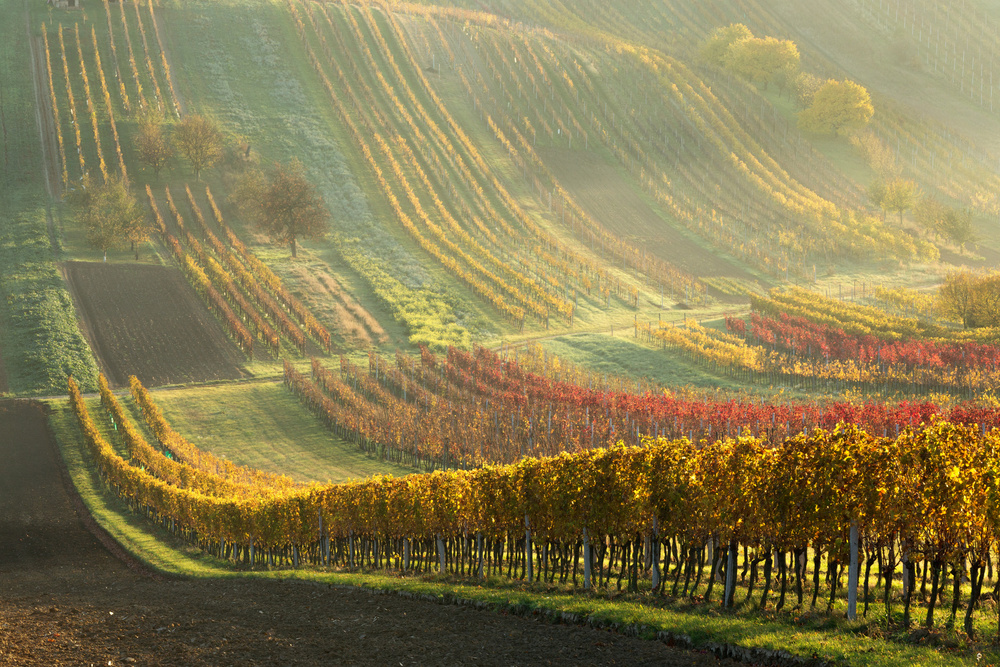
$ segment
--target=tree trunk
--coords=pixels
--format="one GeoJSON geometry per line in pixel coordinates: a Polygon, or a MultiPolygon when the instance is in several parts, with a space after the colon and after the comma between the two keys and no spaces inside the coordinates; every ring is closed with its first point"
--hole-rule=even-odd
{"type": "Polygon", "coordinates": [[[911,624],[911,616],[910,612],[911,602],[916,584],[916,566],[912,561],[906,560],[904,568],[904,577],[906,577],[906,592],[904,598],[904,616],[903,623],[905,628],[909,629],[911,624]]]}
{"type": "Polygon", "coordinates": [[[690,596],[693,600],[695,596],[703,575],[703,570],[705,562],[706,552],[705,546],[703,544],[699,549],[698,554],[696,578],[693,586],[691,590],[690,596]]]}
{"type": "Polygon", "coordinates": [[[782,550],[779,554],[777,563],[779,571],[779,576],[781,583],[780,593],[778,602],[775,607],[775,611],[780,611],[784,606],[787,591],[788,575],[787,554],[782,550]]]}
{"type": "Polygon", "coordinates": [[[296,238],[292,237],[290,241],[291,254],[292,258],[297,258],[297,247],[296,238]]]}
{"type": "Polygon", "coordinates": [[[763,572],[764,578],[764,587],[760,601],[759,608],[762,610],[766,609],[767,600],[771,589],[772,579],[773,549],[772,551],[769,546],[764,561],[764,568],[763,572]]]}
{"type": "Polygon", "coordinates": [[[867,617],[870,601],[869,597],[870,587],[870,575],[873,564],[876,562],[877,558],[874,553],[870,553],[866,563],[864,579],[863,596],[864,594],[864,604],[863,617],[867,617]]]}
{"type": "Polygon", "coordinates": [[[973,624],[973,615],[982,587],[982,578],[981,571],[984,569],[978,560],[973,559],[970,572],[970,582],[972,586],[968,605],[964,619],[964,629],[970,640],[974,639],[973,624]]]}
{"type": "Polygon", "coordinates": [[[884,585],[883,596],[887,620],[891,618],[891,593],[895,567],[895,557],[894,544],[890,543],[888,556],[886,561],[884,571],[881,573],[884,574],[884,585]]]}
{"type": "Polygon", "coordinates": [[[964,564],[954,566],[951,573],[953,577],[953,593],[951,613],[948,623],[948,627],[954,627],[960,603],[961,585],[962,577],[964,573],[964,564]]]}
{"type": "Polygon", "coordinates": [[[819,593],[821,570],[820,571],[822,553],[819,549],[814,547],[813,580],[813,593],[811,607],[815,609],[819,593]]]}
{"type": "Polygon", "coordinates": [[[704,598],[705,602],[710,602],[712,597],[713,590],[716,578],[719,572],[719,567],[722,562],[722,557],[719,549],[713,549],[712,558],[712,565],[707,588],[704,598]]]}
{"type": "Polygon", "coordinates": [[[805,548],[799,548],[794,550],[794,563],[797,603],[797,608],[801,608],[803,604],[804,593],[803,588],[803,580],[805,573],[806,563],[805,552],[805,548]]]}
{"type": "Polygon", "coordinates": [[[936,605],[938,601],[938,595],[943,562],[936,558],[931,564],[930,568],[931,584],[931,596],[929,602],[925,623],[925,627],[929,628],[933,627],[933,618],[936,605]]]}

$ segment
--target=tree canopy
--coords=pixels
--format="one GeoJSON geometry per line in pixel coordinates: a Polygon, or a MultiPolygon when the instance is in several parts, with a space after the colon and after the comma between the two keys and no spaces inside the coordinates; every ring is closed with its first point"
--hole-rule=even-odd
{"type": "Polygon", "coordinates": [[[882,212],[882,219],[885,220],[887,187],[885,182],[881,179],[875,179],[866,187],[866,194],[868,199],[871,204],[882,212]]]}
{"type": "Polygon", "coordinates": [[[799,114],[799,127],[805,131],[820,134],[837,134],[843,130],[863,128],[869,122],[874,114],[874,109],[868,91],[862,86],[850,80],[838,81],[830,79],[819,88],[813,96],[811,105],[799,114]]]}
{"type": "Polygon", "coordinates": [[[80,209],[80,219],[86,230],[86,236],[88,243],[102,251],[106,262],[108,249],[124,249],[130,241],[138,259],[138,244],[148,238],[149,225],[143,208],[129,190],[126,183],[119,177],[111,177],[104,184],[97,186],[85,187],[74,197],[80,209]]]}
{"type": "Polygon", "coordinates": [[[723,66],[727,50],[734,42],[753,37],[752,33],[746,25],[737,23],[715,29],[706,41],[702,44],[701,55],[707,61],[718,66],[723,66]]]}
{"type": "Polygon", "coordinates": [[[173,135],[173,139],[178,151],[186,158],[199,178],[202,170],[211,167],[223,156],[223,140],[221,132],[216,124],[204,116],[193,114],[184,117],[176,125],[173,135]]]}
{"type": "Polygon", "coordinates": [[[900,224],[902,224],[903,214],[906,211],[914,207],[920,195],[920,190],[918,185],[913,181],[908,179],[896,178],[886,184],[883,206],[886,210],[899,213],[900,224]]]}
{"type": "Polygon", "coordinates": [[[855,133],[850,138],[851,145],[858,149],[868,165],[876,174],[879,179],[890,180],[899,176],[901,172],[901,168],[896,158],[895,151],[871,130],[855,133]]]}
{"type": "Polygon", "coordinates": [[[913,210],[913,216],[918,225],[926,231],[932,233],[939,233],[941,230],[941,223],[944,219],[949,209],[936,198],[932,196],[925,196],[915,203],[913,210]]]}
{"type": "Polygon", "coordinates": [[[961,271],[948,274],[938,292],[938,307],[943,315],[960,320],[965,328],[1000,326],[1000,273],[976,274],[966,271],[961,271]]]}
{"type": "Polygon", "coordinates": [[[276,164],[267,172],[252,170],[245,173],[240,179],[231,198],[243,216],[265,231],[275,243],[288,244],[293,257],[297,256],[297,239],[302,238],[319,239],[326,233],[329,217],[329,212],[321,195],[305,176],[301,163],[294,159],[289,165],[276,164]]]}
{"type": "Polygon", "coordinates": [[[800,60],[799,52],[794,42],[770,37],[757,38],[747,37],[733,42],[727,47],[723,59],[725,66],[735,73],[765,88],[773,81],[782,89],[794,80],[798,72],[800,60]]]}
{"type": "Polygon", "coordinates": [[[172,158],[174,154],[173,148],[163,131],[162,123],[151,118],[145,118],[140,123],[136,143],[139,159],[154,170],[154,174],[158,176],[159,172],[172,158]]]}
{"type": "Polygon", "coordinates": [[[961,209],[949,208],[945,212],[938,224],[939,231],[947,238],[958,245],[964,251],[966,244],[976,241],[976,234],[972,222],[972,211],[968,209],[961,209]]]}

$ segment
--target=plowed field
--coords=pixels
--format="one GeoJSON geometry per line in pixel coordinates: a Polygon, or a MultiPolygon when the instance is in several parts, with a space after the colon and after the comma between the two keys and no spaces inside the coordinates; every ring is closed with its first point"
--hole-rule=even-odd
{"type": "Polygon", "coordinates": [[[534,664],[565,665],[719,665],[714,656],[675,650],[660,643],[629,638],[587,628],[560,626],[473,609],[294,582],[242,580],[213,581],[159,580],[127,567],[88,532],[78,513],[83,506],[68,483],[41,404],[36,402],[0,401],[0,518],[0,665],[181,665],[187,666],[448,664],[505,665],[534,664]]]}
{"type": "Polygon", "coordinates": [[[223,332],[220,324],[202,303],[177,268],[135,264],[112,264],[88,262],[68,262],[65,267],[66,276],[84,325],[84,329],[105,374],[113,385],[125,386],[130,375],[135,375],[147,386],[236,378],[246,375],[240,366],[241,353],[223,332]]]}

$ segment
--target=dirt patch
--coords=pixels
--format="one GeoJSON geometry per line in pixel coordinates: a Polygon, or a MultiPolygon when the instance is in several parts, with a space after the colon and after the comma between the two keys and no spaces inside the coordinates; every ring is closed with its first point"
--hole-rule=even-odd
{"type": "Polygon", "coordinates": [[[374,344],[383,344],[389,340],[385,331],[375,318],[344,290],[334,277],[317,265],[308,266],[298,265],[291,268],[289,273],[298,287],[303,299],[311,310],[319,315],[325,322],[332,323],[334,328],[347,341],[357,347],[367,348],[374,344]]]}
{"type": "Polygon", "coordinates": [[[41,403],[21,401],[0,401],[0,532],[0,664],[7,665],[290,665],[475,664],[492,665],[549,664],[720,665],[715,657],[583,627],[556,625],[474,609],[295,582],[155,580],[135,573],[111,556],[84,527],[75,513],[61,473],[62,466],[41,403]]]}
{"type": "Polygon", "coordinates": [[[110,382],[117,386],[126,386],[129,375],[136,375],[146,386],[238,378],[247,375],[240,367],[241,355],[237,348],[224,334],[219,323],[205,307],[177,269],[159,266],[86,262],[69,262],[64,266],[68,283],[84,325],[84,330],[110,382]]]}
{"type": "Polygon", "coordinates": [[[625,179],[619,171],[607,164],[597,156],[588,152],[554,148],[545,148],[538,151],[557,178],[587,212],[612,232],[636,246],[647,250],[664,260],[697,277],[712,277],[721,276],[757,282],[753,275],[696,243],[660,216],[625,179]]]}

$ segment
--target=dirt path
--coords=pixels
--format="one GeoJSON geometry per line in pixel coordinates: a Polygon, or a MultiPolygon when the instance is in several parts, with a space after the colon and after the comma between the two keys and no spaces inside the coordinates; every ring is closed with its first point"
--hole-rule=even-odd
{"type": "MultiPolygon", "coordinates": [[[[26,26],[29,35],[30,57],[35,105],[36,124],[38,128],[43,172],[46,189],[50,197],[55,199],[61,196],[62,187],[61,174],[58,164],[59,160],[58,143],[56,136],[57,128],[55,127],[50,98],[46,93],[48,89],[47,72],[44,67],[45,57],[44,45],[40,38],[31,35],[30,26],[26,26]]],[[[28,17],[26,12],[26,23],[28,17]]]]}
{"type": "Polygon", "coordinates": [[[389,664],[718,665],[714,656],[672,649],[658,642],[633,639],[583,627],[560,626],[479,610],[294,582],[156,580],[129,569],[98,542],[78,517],[62,468],[42,404],[28,401],[0,401],[0,578],[0,665],[274,665],[389,664]]]}

